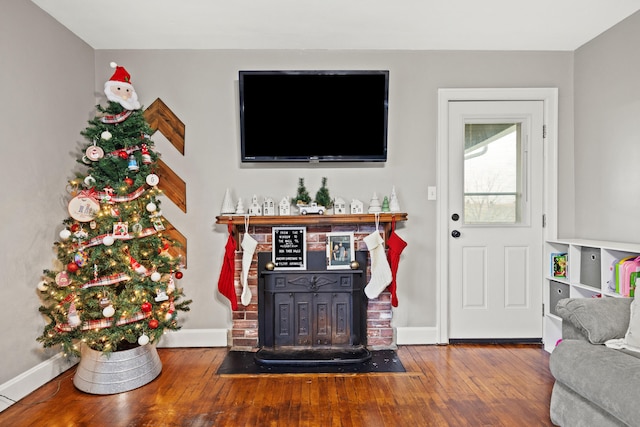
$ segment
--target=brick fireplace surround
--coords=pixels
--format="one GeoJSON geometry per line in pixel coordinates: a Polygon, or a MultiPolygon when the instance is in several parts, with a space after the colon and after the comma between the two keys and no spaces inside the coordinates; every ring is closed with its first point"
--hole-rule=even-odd
{"type": "MultiPolygon", "coordinates": [[[[248,276],[248,282],[252,295],[251,303],[246,307],[239,303],[238,310],[233,312],[233,322],[230,339],[231,350],[240,351],[254,351],[258,349],[258,288],[257,265],[257,252],[272,252],[272,225],[253,225],[249,222],[248,232],[258,243],[248,276]]],[[[391,324],[392,314],[391,298],[389,291],[384,291],[376,299],[368,300],[367,311],[367,347],[371,349],[391,349],[395,348],[394,336],[391,324]]],[[[307,251],[325,251],[326,233],[331,232],[354,232],[355,250],[368,250],[362,239],[375,230],[375,224],[328,224],[326,225],[306,225],[307,251]]],[[[234,281],[237,297],[239,302],[242,289],[240,278],[242,267],[242,251],[236,251],[235,258],[235,274],[234,281]]],[[[238,226],[238,231],[244,233],[244,226],[238,226]]],[[[224,219],[219,219],[218,223],[224,223],[224,219]]],[[[367,274],[368,282],[370,270],[367,274]]]]}

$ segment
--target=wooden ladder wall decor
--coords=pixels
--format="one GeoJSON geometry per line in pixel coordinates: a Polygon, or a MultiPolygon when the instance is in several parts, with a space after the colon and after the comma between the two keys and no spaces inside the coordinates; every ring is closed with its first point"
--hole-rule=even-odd
{"type": "MultiPolygon", "coordinates": [[[[175,148],[183,155],[185,147],[185,125],[159,97],[144,111],[144,116],[154,133],[159,130],[175,148]]],[[[186,183],[164,162],[158,158],[158,174],[160,178],[158,186],[168,198],[180,208],[183,212],[187,213],[186,194],[186,183]]],[[[166,228],[166,234],[172,239],[179,243],[182,246],[172,249],[172,256],[182,256],[185,267],[187,263],[187,238],[165,218],[163,217],[166,228]]]]}

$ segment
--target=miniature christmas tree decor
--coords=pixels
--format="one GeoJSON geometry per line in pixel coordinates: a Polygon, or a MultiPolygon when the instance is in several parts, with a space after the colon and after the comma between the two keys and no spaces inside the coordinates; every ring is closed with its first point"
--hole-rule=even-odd
{"type": "Polygon", "coordinates": [[[299,178],[299,181],[297,193],[293,200],[296,202],[296,205],[304,204],[308,204],[311,202],[311,198],[305,186],[304,182],[304,178],[299,178]]]}
{"type": "Polygon", "coordinates": [[[174,242],[165,233],[160,207],[157,169],[158,154],[153,151],[152,130],[145,120],[127,71],[116,65],[116,71],[105,85],[105,93],[109,101],[107,107],[97,106],[98,113],[81,133],[88,141],[77,161],[86,167],[87,172],[70,181],[71,198],[68,207],[70,217],[62,221],[65,227],[59,234],[61,240],[55,243],[59,267],[44,271],[43,281],[37,286],[43,303],[40,310],[49,320],[38,340],[46,347],[61,345],[65,354],[80,355],[80,343],[99,353],[108,353],[157,342],[166,330],[179,330],[176,318],[177,311],[188,311],[189,300],[183,300],[183,293],[173,280],[182,277],[182,260],[169,255],[174,242]]]}
{"type": "Polygon", "coordinates": [[[322,185],[316,194],[315,198],[315,202],[319,205],[326,207],[328,209],[332,207],[332,200],[329,194],[329,190],[326,186],[327,182],[327,178],[323,176],[322,181],[322,185]]]}

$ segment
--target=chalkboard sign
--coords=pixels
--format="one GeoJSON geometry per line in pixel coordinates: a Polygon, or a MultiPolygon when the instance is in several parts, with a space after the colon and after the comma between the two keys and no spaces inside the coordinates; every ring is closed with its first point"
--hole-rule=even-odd
{"type": "Polygon", "coordinates": [[[275,269],[293,269],[306,270],[306,227],[272,227],[272,249],[273,255],[272,259],[275,265],[275,269]]]}

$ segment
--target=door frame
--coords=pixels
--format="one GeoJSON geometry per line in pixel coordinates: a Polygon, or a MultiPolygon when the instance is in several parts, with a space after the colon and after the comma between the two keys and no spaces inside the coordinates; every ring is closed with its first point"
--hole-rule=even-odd
{"type": "MultiPolygon", "coordinates": [[[[438,92],[438,128],[436,185],[438,190],[436,224],[437,228],[436,237],[436,251],[437,311],[437,342],[441,344],[449,344],[449,285],[449,246],[448,223],[449,208],[448,191],[448,154],[449,134],[448,130],[449,110],[449,101],[517,101],[521,100],[542,101],[544,106],[543,121],[546,130],[543,135],[543,214],[546,220],[541,239],[549,240],[557,238],[557,195],[558,173],[557,151],[558,119],[558,88],[440,88],[438,92]]],[[[541,307],[541,322],[544,326],[541,307]]],[[[544,295],[541,282],[540,291],[544,295]]]]}

